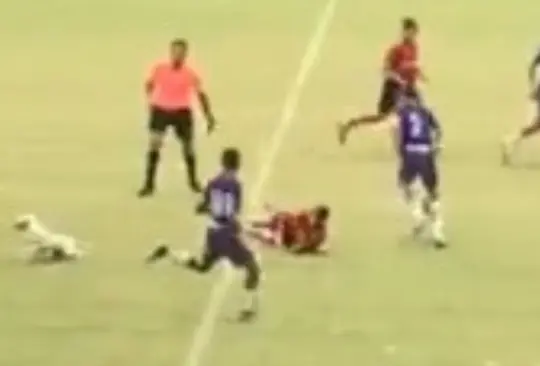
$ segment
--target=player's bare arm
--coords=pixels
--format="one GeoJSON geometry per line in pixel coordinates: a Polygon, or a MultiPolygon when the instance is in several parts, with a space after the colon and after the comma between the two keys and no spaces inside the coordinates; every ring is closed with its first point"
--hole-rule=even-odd
{"type": "Polygon", "coordinates": [[[197,92],[197,96],[202,110],[207,122],[207,128],[209,133],[213,131],[216,125],[216,120],[212,110],[211,105],[210,99],[208,95],[204,89],[199,89],[197,92]]]}

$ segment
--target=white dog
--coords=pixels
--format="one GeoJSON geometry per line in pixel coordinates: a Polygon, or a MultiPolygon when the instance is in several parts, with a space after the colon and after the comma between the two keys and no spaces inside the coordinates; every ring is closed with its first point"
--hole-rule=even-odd
{"type": "Polygon", "coordinates": [[[51,232],[43,223],[39,221],[35,215],[28,214],[17,217],[14,224],[15,229],[23,233],[27,242],[34,246],[31,257],[31,262],[57,262],[75,260],[81,258],[83,254],[79,247],[77,240],[70,236],[51,232]]]}

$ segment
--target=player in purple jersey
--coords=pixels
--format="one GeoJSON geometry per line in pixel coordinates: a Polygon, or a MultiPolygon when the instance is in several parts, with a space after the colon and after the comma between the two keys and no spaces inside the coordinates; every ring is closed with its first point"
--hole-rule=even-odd
{"type": "Polygon", "coordinates": [[[523,140],[525,140],[540,133],[540,49],[539,49],[530,63],[528,70],[529,87],[530,89],[529,96],[533,103],[534,107],[534,113],[532,121],[527,125],[505,139],[503,143],[502,158],[503,165],[509,165],[515,150],[523,140]]]}
{"type": "Polygon", "coordinates": [[[400,103],[397,112],[398,121],[394,133],[394,141],[400,164],[398,174],[399,185],[403,192],[405,199],[411,210],[414,223],[413,234],[418,237],[427,226],[431,226],[432,237],[435,247],[441,249],[446,247],[446,241],[443,234],[443,222],[439,200],[438,179],[438,174],[436,156],[440,146],[441,134],[441,128],[434,114],[427,108],[421,104],[414,90],[405,90],[400,99],[400,103]],[[415,196],[412,186],[417,180],[421,182],[425,192],[425,197],[421,198],[415,196]]]}
{"type": "Polygon", "coordinates": [[[248,295],[248,305],[240,312],[240,320],[245,321],[251,320],[257,314],[257,294],[260,281],[260,267],[253,253],[245,244],[240,236],[241,226],[238,218],[242,205],[242,186],[237,174],[241,164],[241,159],[239,151],[233,148],[225,149],[222,155],[222,171],[207,184],[202,202],[196,208],[197,214],[203,214],[209,217],[209,223],[206,231],[205,246],[201,257],[197,258],[186,252],[174,253],[165,245],[158,246],[147,258],[147,262],[151,263],[168,256],[172,258],[174,263],[178,263],[193,271],[200,273],[208,273],[220,259],[226,259],[236,267],[244,270],[246,275],[244,285],[248,295]]]}

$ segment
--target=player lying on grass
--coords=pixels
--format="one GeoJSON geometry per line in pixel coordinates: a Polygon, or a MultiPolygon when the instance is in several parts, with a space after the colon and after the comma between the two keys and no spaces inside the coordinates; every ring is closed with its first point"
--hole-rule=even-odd
{"type": "Polygon", "coordinates": [[[277,209],[267,206],[268,217],[264,219],[251,222],[249,230],[245,230],[247,235],[265,245],[282,248],[294,254],[326,254],[328,249],[325,244],[327,236],[327,226],[330,215],[330,209],[325,205],[319,205],[311,209],[296,212],[275,210],[277,209]]]}
{"type": "Polygon", "coordinates": [[[173,253],[167,245],[159,245],[147,258],[147,262],[151,263],[166,257],[170,257],[174,263],[179,264],[190,270],[203,274],[208,272],[222,259],[227,259],[236,267],[244,270],[245,274],[244,287],[248,296],[248,305],[240,312],[240,321],[250,321],[257,313],[258,291],[260,280],[260,267],[253,253],[246,245],[240,236],[241,230],[238,216],[241,210],[242,200],[242,186],[237,176],[237,172],[240,167],[240,154],[237,149],[230,148],[224,151],[222,155],[222,164],[223,170],[213,179],[207,185],[204,191],[204,198],[197,208],[197,213],[207,215],[210,221],[206,231],[205,246],[201,257],[197,258],[186,252],[173,253]]]}
{"type": "Polygon", "coordinates": [[[430,226],[434,246],[439,249],[445,248],[447,244],[443,232],[443,221],[439,197],[437,155],[440,148],[440,142],[442,134],[439,122],[431,111],[420,103],[416,91],[412,88],[404,91],[400,98],[400,104],[397,111],[398,121],[394,131],[394,141],[399,160],[398,181],[406,201],[411,210],[414,223],[413,233],[415,237],[421,235],[426,228],[430,226]],[[425,197],[416,196],[412,186],[417,180],[421,182],[425,192],[425,197]]]}
{"type": "Polygon", "coordinates": [[[27,242],[34,246],[33,247],[30,258],[30,263],[49,263],[75,260],[82,257],[82,252],[78,246],[77,240],[70,236],[52,232],[41,222],[33,215],[24,215],[17,218],[14,224],[14,228],[18,231],[23,233],[27,242]]]}
{"type": "Polygon", "coordinates": [[[540,133],[540,48],[529,65],[528,73],[530,92],[529,96],[533,103],[534,107],[534,115],[532,120],[529,124],[510,136],[503,142],[502,161],[504,165],[510,164],[514,151],[522,141],[527,139],[540,133]]]}

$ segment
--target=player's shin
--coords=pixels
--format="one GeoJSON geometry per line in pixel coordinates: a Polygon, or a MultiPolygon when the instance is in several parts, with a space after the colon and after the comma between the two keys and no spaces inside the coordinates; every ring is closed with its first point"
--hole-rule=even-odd
{"type": "Polygon", "coordinates": [[[401,184],[401,189],[403,194],[404,200],[410,213],[413,224],[413,233],[416,237],[422,230],[426,222],[426,216],[422,208],[421,202],[416,196],[411,186],[406,183],[401,184]]]}
{"type": "Polygon", "coordinates": [[[444,235],[444,223],[440,201],[437,199],[433,199],[429,201],[429,211],[431,222],[431,226],[432,236],[435,241],[437,245],[445,245],[446,239],[444,235]]]}
{"type": "Polygon", "coordinates": [[[245,279],[244,286],[246,293],[246,302],[240,314],[240,320],[244,321],[248,321],[252,319],[256,314],[258,310],[259,304],[259,296],[260,274],[260,270],[259,266],[255,260],[254,260],[245,267],[245,279]]]}

